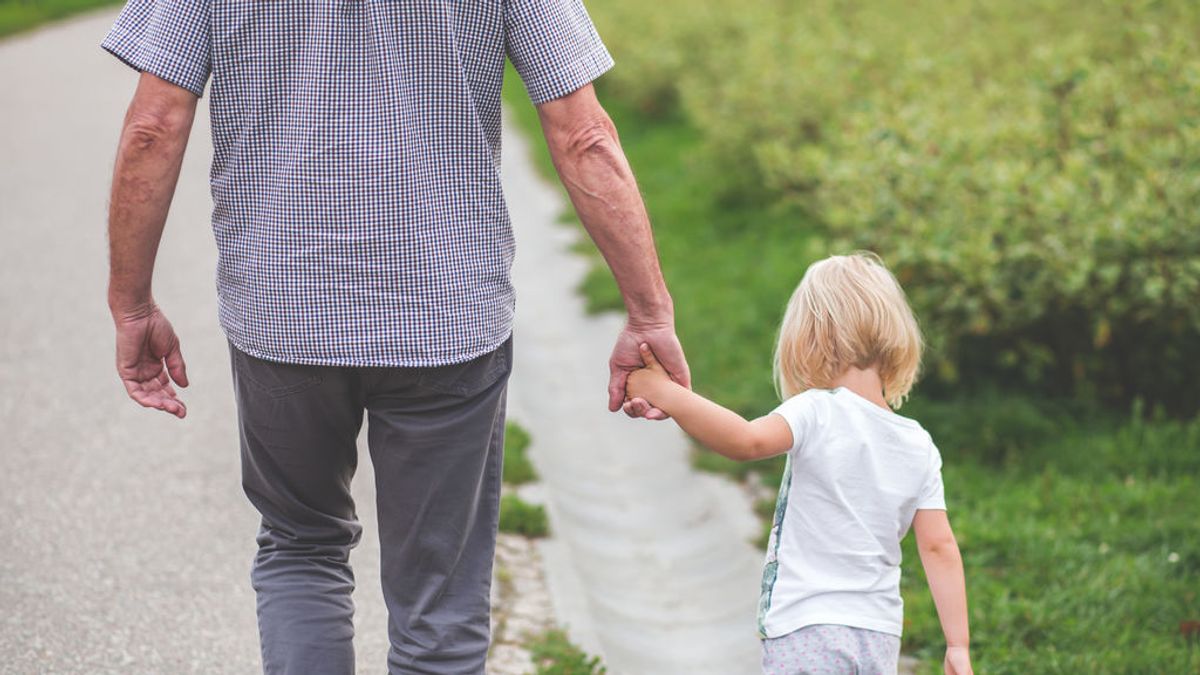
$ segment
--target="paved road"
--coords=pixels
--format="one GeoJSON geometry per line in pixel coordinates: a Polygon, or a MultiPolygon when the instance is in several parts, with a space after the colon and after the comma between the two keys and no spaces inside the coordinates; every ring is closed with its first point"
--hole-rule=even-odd
{"type": "MultiPolygon", "coordinates": [[[[227,353],[216,319],[207,173],[211,150],[205,101],[201,106],[157,265],[155,295],[180,334],[192,384],[184,393],[190,414],[184,422],[130,403],[112,370],[112,332],[104,300],[106,272],[105,214],[108,180],[121,119],[136,76],[97,47],[116,14],[109,10],[0,43],[0,433],[0,673],[251,673],[257,670],[257,641],[248,571],[257,519],[240,492],[227,353]]],[[[523,140],[507,133],[505,179],[518,235],[517,369],[511,398],[513,411],[535,434],[534,458],[546,481],[544,493],[558,537],[543,550],[558,613],[578,641],[606,657],[615,673],[754,672],[753,609],[760,556],[746,543],[754,526],[747,506],[730,487],[689,469],[686,444],[673,425],[631,422],[604,412],[604,360],[618,326],[615,318],[586,319],[572,291],[583,265],[566,251],[575,234],[555,222],[562,199],[534,175],[523,140]]],[[[363,462],[354,489],[367,532],[354,555],[360,672],[381,672],[387,642],[379,590],[369,462],[363,462]]]]}

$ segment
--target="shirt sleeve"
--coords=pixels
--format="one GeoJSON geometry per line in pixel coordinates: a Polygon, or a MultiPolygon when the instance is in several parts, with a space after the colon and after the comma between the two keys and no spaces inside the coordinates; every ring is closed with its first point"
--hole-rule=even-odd
{"type": "Polygon", "coordinates": [[[917,503],[917,510],[946,510],[943,481],[941,473],[942,461],[938,449],[931,445],[931,456],[930,468],[928,472],[917,503]]]}
{"type": "Polygon", "coordinates": [[[540,104],[568,94],[589,83],[611,68],[614,62],[598,34],[581,0],[507,0],[505,11],[505,48],[508,56],[524,83],[533,103],[540,104]]]}
{"type": "Polygon", "coordinates": [[[137,71],[150,73],[164,80],[188,90],[198,97],[202,96],[207,81],[211,73],[210,0],[128,0],[109,33],[100,46],[137,71]]]}
{"type": "Polygon", "coordinates": [[[774,409],[771,413],[779,415],[787,422],[792,432],[793,444],[789,452],[796,451],[802,448],[806,439],[812,435],[817,425],[817,417],[816,402],[812,395],[802,393],[786,400],[774,409]]]}

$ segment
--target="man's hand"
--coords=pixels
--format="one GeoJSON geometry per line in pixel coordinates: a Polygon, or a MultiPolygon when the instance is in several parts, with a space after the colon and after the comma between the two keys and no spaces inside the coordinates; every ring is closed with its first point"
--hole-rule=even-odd
{"type": "Polygon", "coordinates": [[[663,411],[667,412],[667,407],[663,402],[662,394],[670,388],[678,387],[647,344],[643,343],[640,352],[646,367],[629,372],[626,382],[626,401],[641,399],[663,411]]]}
{"type": "Polygon", "coordinates": [[[643,326],[631,322],[625,326],[618,338],[610,360],[609,409],[614,412],[623,408],[625,413],[631,417],[643,417],[654,420],[663,420],[669,418],[664,412],[653,407],[643,399],[635,398],[626,401],[626,381],[630,372],[646,366],[639,347],[643,344],[648,345],[661,365],[674,381],[685,387],[690,387],[690,372],[680,344],[671,325],[643,326]]]}
{"type": "Polygon", "coordinates": [[[113,312],[116,331],[116,364],[118,373],[130,397],[144,407],[159,409],[183,419],[186,415],[186,406],[177,396],[172,381],[181,387],[187,387],[186,366],[181,353],[179,341],[170,323],[158,308],[152,304],[129,312],[113,312]]]}

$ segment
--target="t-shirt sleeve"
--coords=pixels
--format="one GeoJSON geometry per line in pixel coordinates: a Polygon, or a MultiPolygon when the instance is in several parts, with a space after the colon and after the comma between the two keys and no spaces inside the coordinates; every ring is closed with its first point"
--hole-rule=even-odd
{"type": "Polygon", "coordinates": [[[591,82],[612,67],[613,60],[599,36],[581,0],[508,0],[505,10],[505,46],[507,54],[524,83],[533,103],[540,104],[568,94],[591,82]]]}
{"type": "Polygon", "coordinates": [[[793,444],[789,451],[790,452],[799,450],[804,444],[806,439],[811,437],[817,425],[818,412],[816,408],[816,400],[812,394],[803,393],[785,400],[771,412],[784,418],[792,432],[793,444]]]}
{"type": "Polygon", "coordinates": [[[944,496],[944,489],[941,471],[942,465],[942,460],[938,449],[931,444],[931,460],[929,469],[917,503],[917,509],[940,510],[947,510],[944,496]]]}
{"type": "Polygon", "coordinates": [[[198,97],[202,95],[211,70],[210,0],[129,0],[119,15],[111,30],[100,46],[139,72],[148,72],[164,80],[188,90],[198,97]]]}

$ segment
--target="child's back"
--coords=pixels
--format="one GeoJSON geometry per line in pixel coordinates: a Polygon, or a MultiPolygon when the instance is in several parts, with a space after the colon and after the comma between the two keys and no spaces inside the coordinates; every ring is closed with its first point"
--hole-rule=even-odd
{"type": "Polygon", "coordinates": [[[759,628],[764,637],[778,637],[807,625],[834,624],[864,628],[899,636],[902,628],[902,603],[899,592],[901,541],[908,531],[917,509],[944,509],[940,456],[928,433],[916,421],[888,411],[843,387],[830,390],[812,389],[788,399],[774,411],[786,420],[798,442],[789,452],[769,545],[760,606],[759,628]]]}
{"type": "Polygon", "coordinates": [[[764,673],[792,675],[816,673],[896,673],[903,622],[903,605],[899,590],[901,541],[911,526],[947,641],[945,668],[949,675],[971,674],[966,593],[961,556],[945,511],[940,456],[928,433],[915,421],[895,414],[916,380],[923,346],[918,325],[897,281],[874,254],[829,257],[810,266],[794,292],[781,323],[775,357],[776,381],[785,401],[770,414],[751,421],[673,382],[646,345],[641,346],[646,368],[630,373],[625,393],[669,413],[693,438],[730,459],[745,461],[788,455],[764,570],[759,616],[764,673]]]}

